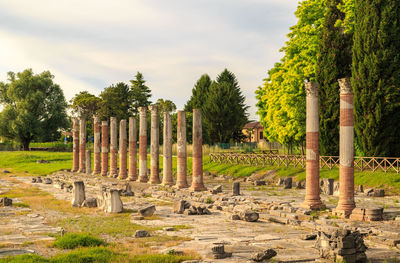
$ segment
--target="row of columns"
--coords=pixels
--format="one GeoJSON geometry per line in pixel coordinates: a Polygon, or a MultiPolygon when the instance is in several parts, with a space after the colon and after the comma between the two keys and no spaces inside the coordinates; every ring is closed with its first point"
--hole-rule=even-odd
{"type": "MultiPolygon", "coordinates": [[[[335,211],[347,218],[355,207],[354,192],[354,132],[353,93],[349,78],[338,79],[340,90],[340,135],[339,150],[340,154],[339,179],[339,201],[335,211]]],[[[308,81],[305,85],[306,91],[306,194],[303,206],[310,209],[321,209],[325,207],[320,198],[319,167],[319,108],[318,97],[319,87],[317,83],[308,81]]]]}
{"type": "MultiPolygon", "coordinates": [[[[163,178],[161,183],[159,176],[159,117],[158,108],[155,104],[149,107],[151,114],[150,175],[148,178],[147,159],[147,123],[146,119],[147,111],[147,107],[139,107],[139,172],[137,175],[137,155],[136,120],[133,116],[129,118],[129,160],[127,160],[127,124],[126,120],[120,120],[119,139],[119,160],[120,164],[118,172],[117,165],[118,152],[117,139],[117,121],[115,117],[110,117],[110,130],[107,121],[102,121],[100,126],[100,117],[94,116],[94,165],[93,174],[99,174],[123,180],[127,179],[131,181],[147,182],[151,184],[160,184],[182,188],[188,188],[187,177],[186,123],[186,115],[184,111],[178,111],[177,142],[177,179],[175,184],[172,175],[172,122],[170,114],[164,111],[163,142],[163,178]],[[108,170],[108,161],[110,158],[110,169],[108,170]],[[110,146],[109,143],[109,133],[110,135],[110,146]],[[127,162],[130,169],[127,169],[127,162]]],[[[191,189],[195,191],[201,191],[206,190],[203,181],[202,154],[202,132],[201,111],[197,109],[193,109],[193,145],[192,162],[193,168],[191,189]]],[[[78,123],[78,118],[73,118],[73,172],[86,172],[86,165],[91,160],[86,160],[86,118],[80,118],[78,123]]]]}

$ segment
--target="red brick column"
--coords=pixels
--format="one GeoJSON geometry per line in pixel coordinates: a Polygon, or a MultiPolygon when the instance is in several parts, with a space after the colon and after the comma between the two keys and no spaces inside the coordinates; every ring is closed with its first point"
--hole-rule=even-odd
{"type": "Polygon", "coordinates": [[[73,163],[72,172],[77,172],[79,169],[79,123],[78,118],[74,117],[72,119],[73,125],[73,129],[72,133],[73,137],[73,163]]]}
{"type": "Polygon", "coordinates": [[[120,123],[120,128],[119,135],[120,133],[119,142],[119,153],[120,157],[119,174],[119,179],[123,180],[127,178],[127,135],[126,124],[126,120],[121,120],[120,123]]]}
{"type": "Polygon", "coordinates": [[[151,160],[150,179],[149,183],[152,184],[157,184],[161,183],[159,176],[159,121],[158,106],[156,105],[151,105],[153,106],[149,106],[150,112],[151,110],[151,138],[150,152],[151,160]]]}
{"type": "Polygon", "coordinates": [[[117,169],[118,163],[117,165],[118,159],[118,155],[117,136],[117,121],[115,117],[111,117],[110,120],[110,167],[109,176],[115,178],[118,176],[117,169]]]}
{"type": "Polygon", "coordinates": [[[198,109],[193,109],[193,141],[192,164],[192,181],[191,190],[196,191],[202,191],[207,190],[203,182],[202,150],[202,130],[201,111],[198,109]]]}
{"type": "Polygon", "coordinates": [[[130,117],[129,120],[129,171],[128,176],[129,176],[128,180],[132,181],[136,181],[137,179],[137,151],[136,146],[137,148],[136,129],[136,120],[134,117],[130,117]]]}
{"type": "Polygon", "coordinates": [[[102,142],[101,152],[102,150],[101,159],[102,164],[101,167],[101,175],[103,176],[107,176],[108,172],[108,157],[109,159],[108,152],[109,137],[108,122],[106,121],[102,121],[102,137],[101,144],[102,142]]]}
{"type": "Polygon", "coordinates": [[[140,107],[138,108],[139,114],[139,166],[139,176],[138,181],[141,182],[146,182],[148,181],[147,170],[147,124],[146,115],[147,111],[146,107],[140,107]]]}
{"type": "Polygon", "coordinates": [[[86,119],[83,117],[81,117],[80,120],[79,141],[80,139],[79,150],[79,161],[80,159],[79,166],[79,171],[77,172],[81,172],[84,173],[86,168],[86,119]]]}
{"type": "Polygon", "coordinates": [[[163,177],[162,184],[164,185],[171,186],[174,184],[172,174],[172,122],[170,114],[168,112],[164,112],[164,116],[163,137],[163,177]]]}
{"type": "Polygon", "coordinates": [[[318,97],[319,87],[317,83],[313,82],[305,82],[306,96],[306,194],[303,206],[309,209],[320,209],[325,207],[321,201],[320,196],[319,171],[319,108],[318,97]]]}
{"type": "Polygon", "coordinates": [[[348,217],[356,206],[354,198],[354,124],[353,101],[353,92],[350,81],[348,78],[338,80],[340,87],[340,146],[339,144],[340,152],[339,181],[339,200],[336,212],[346,217],[348,217]]]}
{"type": "Polygon", "coordinates": [[[187,177],[187,160],[186,137],[186,115],[184,111],[178,111],[177,114],[177,180],[176,185],[179,189],[184,188],[188,188],[187,177]]]}
{"type": "Polygon", "coordinates": [[[94,121],[93,125],[94,131],[94,163],[93,174],[100,174],[101,170],[101,152],[100,127],[100,119],[98,116],[94,116],[94,121]]]}

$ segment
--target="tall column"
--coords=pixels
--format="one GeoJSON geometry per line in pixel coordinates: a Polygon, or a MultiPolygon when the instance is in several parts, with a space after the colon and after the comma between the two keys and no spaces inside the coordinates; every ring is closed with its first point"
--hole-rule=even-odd
{"type": "Polygon", "coordinates": [[[79,149],[79,161],[80,159],[79,166],[79,172],[85,173],[86,155],[86,119],[83,117],[80,118],[79,137],[80,142],[79,149]]]}
{"type": "Polygon", "coordinates": [[[184,111],[178,111],[177,114],[177,180],[176,185],[179,189],[188,187],[187,178],[187,161],[186,138],[186,115],[184,111]]]}
{"type": "Polygon", "coordinates": [[[172,122],[170,114],[168,112],[164,112],[164,117],[163,138],[163,177],[162,184],[165,185],[171,186],[174,184],[172,174],[172,122]]]}
{"type": "Polygon", "coordinates": [[[138,108],[139,114],[139,166],[139,176],[138,181],[141,182],[146,182],[148,181],[147,170],[147,124],[146,115],[147,111],[146,107],[140,107],[138,108]]]}
{"type": "Polygon", "coordinates": [[[136,120],[134,117],[130,117],[129,120],[129,172],[128,174],[129,178],[127,178],[131,181],[133,181],[137,180],[137,151],[136,146],[137,148],[136,129],[136,120]]]}
{"type": "Polygon", "coordinates": [[[335,212],[338,212],[347,218],[351,214],[352,210],[356,207],[354,197],[354,124],[353,101],[353,93],[350,81],[348,78],[338,79],[340,90],[340,133],[339,156],[340,160],[339,173],[339,201],[335,212]]]}
{"type": "Polygon", "coordinates": [[[195,191],[202,191],[206,190],[203,181],[202,150],[202,130],[201,111],[198,109],[193,109],[193,144],[192,149],[193,147],[192,158],[192,182],[191,189],[195,191]]]}
{"type": "Polygon", "coordinates": [[[119,175],[119,179],[126,179],[127,177],[127,137],[126,124],[126,120],[121,120],[120,123],[120,131],[119,150],[120,158],[119,175]]]}
{"type": "Polygon", "coordinates": [[[118,155],[117,138],[117,121],[115,117],[111,117],[110,120],[110,167],[109,176],[112,177],[116,178],[118,174],[117,173],[117,159],[118,155]]]}
{"type": "Polygon", "coordinates": [[[100,174],[101,170],[101,147],[100,142],[100,119],[98,116],[94,116],[94,121],[93,125],[94,131],[94,165],[93,174],[100,174]]]}
{"type": "Polygon", "coordinates": [[[86,162],[85,166],[86,166],[85,170],[86,174],[91,174],[91,150],[89,149],[87,150],[86,151],[86,162]]]}
{"type": "Polygon", "coordinates": [[[102,130],[101,135],[102,133],[102,139],[101,141],[102,145],[101,150],[102,152],[101,159],[102,164],[101,165],[101,175],[103,176],[107,176],[108,172],[108,149],[109,139],[108,122],[106,121],[102,121],[102,130]]]}
{"type": "Polygon", "coordinates": [[[156,105],[151,105],[153,106],[149,106],[149,108],[151,112],[151,141],[150,150],[151,160],[150,179],[149,183],[154,184],[158,184],[161,182],[159,176],[159,121],[158,106],[156,105]]]}
{"type": "Polygon", "coordinates": [[[313,82],[305,82],[306,98],[306,194],[303,206],[309,209],[320,209],[324,207],[323,203],[321,202],[320,195],[319,172],[319,106],[318,97],[319,87],[317,83],[313,82]]]}
{"type": "Polygon", "coordinates": [[[78,118],[74,117],[72,119],[73,125],[73,129],[72,133],[73,137],[73,163],[72,172],[77,172],[79,169],[79,125],[78,118]]]}

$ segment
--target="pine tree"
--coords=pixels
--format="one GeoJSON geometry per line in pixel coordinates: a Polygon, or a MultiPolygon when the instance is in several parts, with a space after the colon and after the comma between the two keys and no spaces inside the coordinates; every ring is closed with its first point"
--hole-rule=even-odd
{"type": "Polygon", "coordinates": [[[188,102],[185,104],[184,109],[187,112],[192,112],[194,108],[199,108],[200,110],[202,106],[207,97],[207,93],[211,84],[211,79],[208,74],[203,74],[196,83],[193,89],[192,90],[192,95],[188,102]]]}
{"type": "Polygon", "coordinates": [[[355,18],[352,75],[352,81],[354,93],[355,123],[356,138],[362,152],[368,156],[398,156],[400,152],[400,50],[400,0],[355,0],[355,18]]]}
{"type": "Polygon", "coordinates": [[[342,3],[342,0],[327,0],[326,3],[327,10],[320,40],[318,62],[316,72],[316,79],[320,86],[319,98],[320,110],[320,151],[321,155],[339,155],[339,104],[340,100],[339,87],[337,79],[350,76],[351,72],[351,39],[352,35],[343,33],[344,29],[340,27],[335,26],[338,20],[344,20],[345,14],[338,10],[338,5],[342,3]]]}
{"type": "Polygon", "coordinates": [[[145,81],[143,77],[142,73],[138,72],[137,73],[134,80],[130,80],[131,85],[130,88],[130,94],[132,106],[132,112],[137,113],[138,111],[138,107],[146,107],[150,105],[151,101],[149,100],[152,95],[151,94],[151,90],[145,85],[145,81]]]}

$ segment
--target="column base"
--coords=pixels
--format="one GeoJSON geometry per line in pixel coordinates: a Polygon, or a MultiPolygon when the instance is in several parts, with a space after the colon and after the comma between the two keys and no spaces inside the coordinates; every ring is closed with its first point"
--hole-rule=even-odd
{"type": "Polygon", "coordinates": [[[119,178],[117,179],[124,180],[128,178],[127,174],[121,174],[117,177],[119,178]]]}
{"type": "Polygon", "coordinates": [[[162,185],[165,186],[173,186],[174,184],[174,182],[162,182],[162,185]]]}
{"type": "Polygon", "coordinates": [[[71,172],[78,172],[78,169],[71,169],[71,172]]]}
{"type": "Polygon", "coordinates": [[[175,185],[174,188],[181,189],[189,188],[189,185],[187,184],[178,184],[180,185],[175,185]]]}
{"type": "Polygon", "coordinates": [[[128,175],[128,176],[127,180],[130,181],[137,181],[138,177],[135,175],[128,175]]]}
{"type": "Polygon", "coordinates": [[[85,169],[81,169],[76,172],[80,173],[85,173],[85,169]]]}
{"type": "Polygon", "coordinates": [[[345,218],[349,218],[352,213],[353,209],[357,206],[354,204],[338,204],[338,206],[334,209],[332,210],[332,214],[338,216],[345,218]]]}
{"type": "Polygon", "coordinates": [[[158,178],[150,178],[149,184],[161,184],[161,180],[158,178]]]}
{"type": "Polygon", "coordinates": [[[190,188],[191,191],[195,191],[198,192],[203,191],[207,191],[207,188],[203,185],[197,185],[193,186],[193,184],[190,188]]]}
{"type": "Polygon", "coordinates": [[[108,173],[109,172],[103,172],[102,171],[101,176],[106,177],[107,177],[108,173]]]}
{"type": "Polygon", "coordinates": [[[139,177],[137,181],[143,183],[147,183],[149,179],[148,178],[147,176],[141,176],[143,177],[139,177]]]}
{"type": "Polygon", "coordinates": [[[101,172],[97,171],[93,171],[92,174],[93,175],[100,175],[101,172]]]}
{"type": "Polygon", "coordinates": [[[321,202],[320,200],[318,201],[309,201],[305,200],[301,205],[302,208],[304,208],[312,210],[321,210],[326,209],[326,205],[321,202]]]}
{"type": "Polygon", "coordinates": [[[115,172],[109,172],[108,175],[108,177],[113,178],[117,178],[118,176],[119,175],[115,172]]]}

